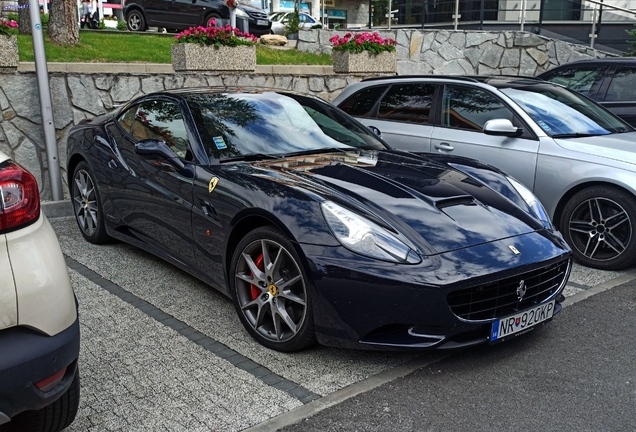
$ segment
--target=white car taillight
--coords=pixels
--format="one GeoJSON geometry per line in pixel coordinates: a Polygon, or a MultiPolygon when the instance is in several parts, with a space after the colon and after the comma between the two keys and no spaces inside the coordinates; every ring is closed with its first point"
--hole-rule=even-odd
{"type": "Polygon", "coordinates": [[[12,162],[0,164],[0,233],[11,231],[27,225],[37,220],[40,213],[40,203],[37,183],[33,175],[18,165],[12,162]]]}

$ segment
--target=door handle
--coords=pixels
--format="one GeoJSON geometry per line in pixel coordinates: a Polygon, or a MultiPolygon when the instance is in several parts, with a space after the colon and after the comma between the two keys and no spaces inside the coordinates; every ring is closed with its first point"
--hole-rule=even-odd
{"type": "Polygon", "coordinates": [[[454,149],[454,147],[450,145],[450,144],[446,142],[441,142],[443,143],[438,143],[434,145],[434,148],[438,150],[445,151],[453,151],[454,149]]]}

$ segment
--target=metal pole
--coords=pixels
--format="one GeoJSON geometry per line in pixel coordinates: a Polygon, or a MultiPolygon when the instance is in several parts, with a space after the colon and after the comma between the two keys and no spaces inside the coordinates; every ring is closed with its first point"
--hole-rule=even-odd
{"type": "Polygon", "coordinates": [[[545,4],[545,0],[541,0],[540,2],[539,21],[538,30],[538,34],[541,34],[542,29],[542,25],[544,12],[545,4]]]}
{"type": "Polygon", "coordinates": [[[388,5],[388,30],[392,29],[391,28],[392,14],[392,0],[389,0],[388,5]]]}
{"type": "Polygon", "coordinates": [[[323,27],[326,25],[325,10],[325,1],[323,0],[321,0],[322,6],[322,13],[321,15],[323,27]]]}
{"type": "Polygon", "coordinates": [[[485,4],[484,0],[481,0],[480,13],[480,23],[479,30],[483,30],[484,20],[484,13],[485,15],[484,7],[485,9],[485,4]]]}
{"type": "Polygon", "coordinates": [[[369,29],[373,28],[372,27],[373,4],[373,0],[369,0],[369,29]]]}
{"type": "Polygon", "coordinates": [[[524,31],[525,17],[526,0],[522,0],[521,5],[521,10],[520,23],[521,21],[520,27],[520,31],[524,31]]]}
{"type": "Polygon", "coordinates": [[[454,30],[457,31],[459,14],[459,0],[456,0],[455,3],[454,25],[454,30]]]}
{"type": "Polygon", "coordinates": [[[595,33],[596,31],[596,16],[597,6],[598,5],[594,4],[592,22],[592,30],[590,35],[591,43],[590,41],[590,46],[593,50],[594,48],[594,43],[596,35],[595,33]]]}
{"type": "Polygon", "coordinates": [[[63,200],[62,184],[53,116],[49,82],[47,65],[42,32],[42,28],[38,0],[30,0],[29,3],[35,63],[40,102],[43,129],[51,187],[52,200],[63,200]]]}

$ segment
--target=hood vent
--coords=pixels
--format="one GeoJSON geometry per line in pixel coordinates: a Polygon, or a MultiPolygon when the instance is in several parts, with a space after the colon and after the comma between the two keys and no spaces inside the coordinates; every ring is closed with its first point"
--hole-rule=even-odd
{"type": "Polygon", "coordinates": [[[475,205],[474,198],[468,195],[464,195],[460,196],[457,196],[449,198],[441,199],[435,202],[435,206],[440,210],[449,207],[464,205],[468,206],[469,205],[475,205]]]}

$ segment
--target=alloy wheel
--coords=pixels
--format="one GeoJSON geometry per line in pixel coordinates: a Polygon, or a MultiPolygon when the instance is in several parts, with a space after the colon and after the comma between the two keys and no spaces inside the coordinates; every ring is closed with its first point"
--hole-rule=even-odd
{"type": "Polygon", "coordinates": [[[594,197],[581,202],[574,210],[569,218],[568,225],[572,246],[584,257],[597,261],[609,261],[617,258],[625,252],[630,244],[633,233],[632,225],[627,211],[616,201],[602,197],[594,197]]]}
{"type": "Polygon", "coordinates": [[[307,287],[299,265],[289,251],[278,242],[268,239],[258,239],[248,244],[243,250],[236,265],[235,278],[236,293],[239,309],[251,329],[267,341],[279,343],[291,340],[300,332],[307,317],[307,287]]]}
{"type": "Polygon", "coordinates": [[[93,236],[96,232],[99,225],[99,208],[97,202],[97,198],[93,182],[89,174],[86,170],[80,169],[75,174],[73,181],[73,196],[75,215],[79,225],[86,236],[93,236]]]}

